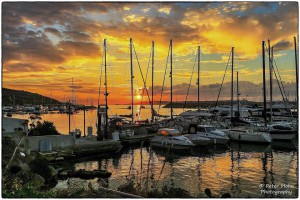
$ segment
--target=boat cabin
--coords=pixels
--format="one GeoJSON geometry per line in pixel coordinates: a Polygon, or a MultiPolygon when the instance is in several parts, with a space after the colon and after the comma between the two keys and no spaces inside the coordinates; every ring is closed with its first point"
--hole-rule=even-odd
{"type": "Polygon", "coordinates": [[[180,136],[181,134],[177,129],[163,128],[164,129],[159,129],[157,132],[158,135],[165,136],[180,136]]]}
{"type": "Polygon", "coordinates": [[[212,131],[215,131],[216,129],[215,127],[206,125],[202,125],[190,124],[188,131],[188,134],[196,134],[197,132],[208,133],[212,131]]]}

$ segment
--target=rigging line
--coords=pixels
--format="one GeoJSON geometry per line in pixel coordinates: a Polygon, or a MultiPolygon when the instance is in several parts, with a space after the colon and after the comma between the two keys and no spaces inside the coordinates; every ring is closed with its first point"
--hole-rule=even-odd
{"type": "Polygon", "coordinates": [[[220,95],[222,88],[225,77],[228,67],[230,59],[232,55],[232,50],[229,55],[229,56],[226,67],[225,72],[223,76],[223,77],[220,89],[219,90],[217,99],[214,109],[215,111],[216,106],[217,106],[220,95]]]}
{"type": "MultiPolygon", "coordinates": [[[[152,47],[151,49],[149,57],[148,64],[148,65],[146,73],[146,84],[147,82],[148,73],[149,71],[150,61],[152,54],[152,47]]],[[[144,90],[143,88],[141,103],[141,107],[143,104],[144,90]]],[[[141,109],[140,110],[141,112],[141,109]]]]}
{"type": "Polygon", "coordinates": [[[167,57],[165,70],[164,75],[162,89],[161,91],[160,102],[158,110],[158,115],[159,113],[159,111],[161,107],[162,97],[162,96],[164,89],[165,80],[167,69],[169,58],[170,50],[171,46],[169,44],[168,56],[167,57]]]}
{"type": "Polygon", "coordinates": [[[142,70],[140,66],[140,65],[137,54],[133,43],[133,47],[137,62],[138,62],[139,69],[141,74],[144,85],[145,90],[146,88],[147,97],[148,95],[149,104],[151,102],[150,97],[148,91],[146,87],[146,83],[143,75],[142,70]]]}
{"type": "Polygon", "coordinates": [[[285,104],[287,110],[289,110],[291,116],[292,117],[293,117],[292,112],[291,113],[290,109],[288,109],[287,105],[286,100],[284,97],[280,84],[278,79],[276,71],[274,69],[274,73],[279,87],[281,94],[283,98],[283,100],[285,104]]]}
{"type": "MultiPolygon", "coordinates": [[[[285,97],[282,98],[287,98],[287,97],[283,83],[278,69],[277,64],[275,59],[274,58],[274,62],[279,78],[280,82],[282,86],[282,87],[285,97]]],[[[272,65],[273,69],[274,69],[274,68],[272,65]]],[[[274,71],[275,73],[275,70],[274,71]]]]}
{"type": "Polygon", "coordinates": [[[196,54],[193,66],[192,73],[190,78],[189,85],[186,96],[185,101],[184,108],[183,109],[187,108],[186,107],[187,100],[189,93],[190,88],[193,75],[195,64],[197,58],[197,54],[196,54]]]}

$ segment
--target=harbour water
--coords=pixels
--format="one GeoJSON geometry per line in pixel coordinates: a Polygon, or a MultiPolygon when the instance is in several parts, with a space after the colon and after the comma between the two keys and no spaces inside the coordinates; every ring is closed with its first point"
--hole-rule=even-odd
{"type": "MultiPolygon", "coordinates": [[[[274,146],[268,145],[260,145],[231,143],[228,147],[219,149],[215,147],[204,149],[193,150],[190,155],[180,155],[172,153],[153,149],[149,146],[143,147],[129,147],[122,150],[119,154],[112,157],[100,158],[92,158],[71,163],[70,162],[58,164],[63,166],[77,169],[94,170],[99,169],[111,171],[112,175],[109,179],[103,180],[93,179],[92,182],[93,187],[103,186],[113,189],[118,189],[118,187],[132,181],[135,187],[140,191],[150,191],[156,188],[160,189],[165,185],[169,187],[181,188],[189,191],[191,195],[199,197],[207,197],[203,191],[208,187],[212,192],[213,196],[218,197],[227,192],[234,197],[282,197],[289,198],[298,196],[298,170],[297,166],[298,154],[296,149],[278,149],[274,146]]],[[[60,181],[57,187],[66,187],[66,181],[60,181]]]]}
{"type": "MultiPolygon", "coordinates": [[[[112,173],[111,177],[107,179],[95,179],[91,180],[92,186],[96,188],[102,186],[112,189],[117,189],[121,186],[129,182],[133,182],[134,186],[140,191],[153,191],[155,187],[160,190],[164,186],[186,189],[190,194],[196,197],[207,197],[203,191],[208,187],[212,192],[213,196],[218,197],[225,193],[229,193],[234,197],[280,197],[289,198],[298,196],[298,156],[297,141],[285,143],[273,143],[269,145],[241,144],[232,142],[226,147],[213,146],[206,148],[194,149],[189,153],[184,155],[153,149],[149,146],[135,146],[123,148],[118,154],[106,157],[95,157],[58,163],[59,167],[75,169],[95,170],[98,169],[106,170],[112,173]]],[[[42,119],[53,122],[60,133],[67,134],[68,130],[68,114],[53,113],[41,115],[42,119]]],[[[71,129],[78,128],[83,130],[83,110],[71,116],[71,129]]],[[[95,135],[95,125],[97,118],[96,114],[98,110],[90,110],[86,112],[86,127],[93,126],[95,135]]],[[[127,106],[111,106],[109,115],[117,114],[130,114],[131,110],[127,110],[127,106]]],[[[150,118],[150,110],[148,105],[142,110],[140,118],[142,120],[150,118]]],[[[56,187],[67,187],[67,181],[60,180],[56,187]]],[[[161,108],[160,114],[168,115],[169,109],[161,108]]],[[[28,119],[28,115],[14,115],[13,117],[28,119]]],[[[184,110],[181,109],[174,109],[174,113],[178,114],[184,110]]],[[[134,107],[136,112],[139,107],[134,107]]]]}
{"type": "MultiPolygon", "coordinates": [[[[43,121],[48,121],[53,122],[57,129],[61,134],[68,134],[68,128],[69,120],[68,114],[55,112],[50,114],[44,114],[40,115],[43,121]]],[[[84,121],[84,115],[82,110],[78,112],[73,114],[72,114],[70,120],[71,130],[77,128],[81,129],[83,135],[84,121]]],[[[141,108],[138,104],[134,108],[135,120],[142,120],[151,119],[151,110],[149,105],[146,105],[145,108],[141,108]],[[136,113],[140,113],[137,117],[136,113]]],[[[131,109],[128,109],[128,105],[110,105],[108,112],[109,116],[123,115],[127,115],[131,114],[131,109]]],[[[93,127],[93,134],[96,134],[97,110],[98,109],[93,110],[87,110],[85,115],[86,120],[85,125],[86,125],[85,130],[87,130],[88,125],[93,127]]],[[[162,108],[163,106],[158,110],[159,106],[155,105],[154,107],[157,112],[159,110],[159,114],[169,116],[170,108],[162,108]]],[[[14,114],[13,117],[15,118],[28,119],[29,115],[28,114],[22,115],[14,114]]],[[[179,114],[183,111],[182,107],[181,109],[174,109],[174,114],[179,114]]]]}

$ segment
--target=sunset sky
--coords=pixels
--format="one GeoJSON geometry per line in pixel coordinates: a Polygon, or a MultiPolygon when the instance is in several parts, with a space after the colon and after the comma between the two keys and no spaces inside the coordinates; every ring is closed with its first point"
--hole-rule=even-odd
{"type": "MultiPolygon", "coordinates": [[[[94,105],[97,100],[103,54],[103,40],[107,38],[107,62],[109,103],[130,103],[130,70],[129,41],[131,37],[145,78],[151,49],[151,42],[155,41],[155,100],[159,100],[165,70],[170,38],[173,40],[173,84],[176,85],[174,100],[184,100],[187,87],[190,81],[198,44],[201,46],[201,74],[200,83],[203,88],[201,100],[216,100],[216,90],[210,92],[208,88],[213,90],[211,86],[218,88],[223,76],[231,47],[235,47],[235,63],[234,68],[239,71],[239,80],[256,84],[257,88],[244,88],[243,97],[251,96],[251,90],[257,90],[256,93],[261,96],[262,69],[261,46],[262,40],[271,40],[277,65],[282,79],[290,84],[290,92],[294,94],[295,71],[294,48],[293,37],[298,35],[298,2],[217,2],[203,3],[199,2],[181,3],[143,3],[139,2],[131,3],[89,3],[71,2],[67,3],[49,2],[35,2],[31,3],[21,2],[2,2],[2,87],[28,91],[52,97],[61,101],[71,98],[71,80],[74,79],[75,94],[79,103],[87,103],[87,99],[93,99],[94,105]]],[[[134,74],[135,101],[140,100],[139,91],[143,84],[135,54],[133,66],[134,74]]],[[[196,63],[191,83],[193,87],[189,100],[196,100],[196,63]]],[[[168,66],[165,86],[170,87],[169,72],[168,66]]],[[[148,72],[147,87],[151,86],[151,71],[148,72]]],[[[168,88],[162,98],[169,101],[168,88]]],[[[230,73],[226,73],[225,83],[230,81],[230,73]]]]}

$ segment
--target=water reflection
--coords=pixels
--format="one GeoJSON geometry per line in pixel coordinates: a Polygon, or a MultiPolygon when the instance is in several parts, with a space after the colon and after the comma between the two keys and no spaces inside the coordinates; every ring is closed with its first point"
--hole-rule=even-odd
{"type": "Polygon", "coordinates": [[[232,143],[227,147],[220,148],[194,149],[189,155],[172,152],[167,152],[163,150],[153,149],[149,146],[138,146],[126,148],[113,157],[99,158],[72,163],[75,169],[81,169],[92,170],[97,169],[106,170],[112,172],[112,176],[108,179],[94,181],[93,184],[97,184],[102,187],[106,187],[116,189],[121,185],[125,184],[129,181],[132,181],[137,189],[146,193],[155,189],[160,189],[165,185],[176,188],[179,187],[189,191],[193,196],[206,197],[204,190],[209,187],[215,197],[217,197],[224,193],[228,192],[234,197],[279,197],[274,194],[261,193],[261,190],[269,191],[274,190],[267,187],[267,185],[274,185],[289,184],[293,186],[292,191],[292,196],[281,196],[284,197],[296,197],[298,194],[297,185],[298,175],[298,168],[297,164],[298,154],[297,150],[279,150],[272,146],[268,145],[259,145],[232,143]]]}

